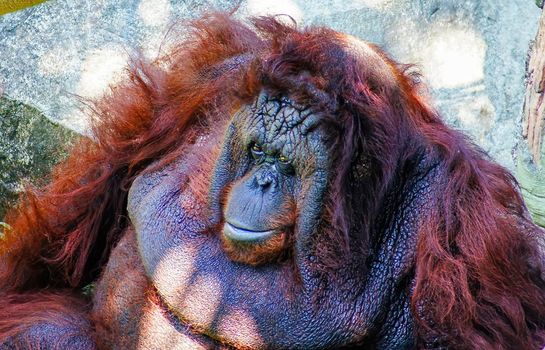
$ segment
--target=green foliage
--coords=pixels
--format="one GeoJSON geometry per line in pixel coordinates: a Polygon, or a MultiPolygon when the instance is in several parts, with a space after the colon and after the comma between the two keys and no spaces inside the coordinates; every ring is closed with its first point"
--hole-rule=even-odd
{"type": "Polygon", "coordinates": [[[15,11],[21,10],[41,3],[45,1],[46,0],[11,0],[3,1],[5,0],[0,0],[0,15],[15,11]]]}
{"type": "Polygon", "coordinates": [[[67,149],[77,137],[75,133],[48,120],[41,112],[34,108],[17,101],[6,98],[0,98],[0,219],[4,217],[6,208],[13,203],[21,189],[23,181],[29,181],[38,185],[46,182],[52,166],[57,163],[67,155],[67,149]]]}

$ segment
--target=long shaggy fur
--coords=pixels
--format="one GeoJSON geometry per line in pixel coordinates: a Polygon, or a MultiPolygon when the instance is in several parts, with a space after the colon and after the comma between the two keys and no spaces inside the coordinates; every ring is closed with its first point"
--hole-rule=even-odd
{"type": "MultiPolygon", "coordinates": [[[[375,220],[387,204],[384,199],[397,174],[418,155],[425,153],[439,164],[445,179],[431,211],[423,215],[416,258],[412,307],[416,318],[419,347],[426,347],[430,339],[443,339],[445,344],[458,348],[505,349],[535,349],[545,345],[545,284],[538,272],[528,268],[529,261],[542,261],[535,239],[543,234],[528,218],[515,180],[506,170],[492,162],[460,134],[446,127],[436,112],[428,106],[418,92],[412,77],[377,48],[372,48],[385,62],[392,74],[394,85],[386,84],[383,78],[347,50],[349,39],[326,28],[297,29],[270,18],[254,19],[253,28],[224,15],[208,15],[190,25],[190,35],[168,55],[156,62],[133,61],[128,70],[129,78],[94,105],[93,141],[82,139],[68,160],[55,169],[50,185],[41,189],[29,188],[5,220],[12,226],[0,243],[0,297],[9,309],[36,299],[22,292],[37,291],[46,287],[78,289],[95,280],[123,229],[127,226],[126,210],[127,192],[133,179],[141,172],[167,164],[182,154],[187,145],[197,141],[198,136],[213,133],[240,104],[252,100],[264,85],[268,90],[287,92],[296,100],[324,114],[330,149],[336,160],[335,179],[330,186],[327,214],[328,228],[323,234],[326,241],[322,252],[334,264],[340,250],[364,253],[374,234],[375,220]]],[[[13,334],[15,327],[4,326],[17,320],[7,313],[0,313],[0,341],[13,334]]]]}

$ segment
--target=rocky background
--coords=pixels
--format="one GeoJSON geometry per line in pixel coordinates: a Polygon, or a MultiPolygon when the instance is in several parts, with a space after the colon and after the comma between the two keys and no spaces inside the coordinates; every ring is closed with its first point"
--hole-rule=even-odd
{"type": "Polygon", "coordinates": [[[17,101],[6,98],[0,98],[0,220],[4,215],[5,207],[14,202],[18,193],[22,190],[23,186],[31,183],[38,185],[45,182],[50,171],[51,165],[66,156],[67,150],[78,135],[70,130],[52,122],[36,109],[17,101]]]}
{"type": "MultiPolygon", "coordinates": [[[[378,44],[401,62],[418,64],[434,102],[449,124],[464,131],[496,160],[517,174],[536,220],[545,225],[545,177],[542,163],[533,161],[526,150],[522,129],[522,109],[524,98],[527,54],[537,31],[541,11],[532,0],[353,0],[286,0],[266,1],[249,0],[241,2],[236,14],[242,18],[252,15],[281,13],[290,15],[301,25],[325,25],[378,44]]],[[[63,156],[64,145],[75,137],[67,129],[86,135],[87,126],[82,99],[99,97],[109,85],[122,78],[125,62],[137,49],[152,58],[167,50],[170,42],[176,38],[174,26],[209,10],[233,10],[237,4],[233,1],[181,0],[50,0],[36,6],[0,16],[0,90],[4,93],[0,103],[0,201],[10,200],[20,188],[21,178],[44,179],[47,168],[63,156]]]]}

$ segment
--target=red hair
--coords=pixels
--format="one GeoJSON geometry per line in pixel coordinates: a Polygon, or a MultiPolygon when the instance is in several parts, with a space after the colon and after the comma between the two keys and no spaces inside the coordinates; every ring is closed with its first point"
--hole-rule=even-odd
{"type": "Polygon", "coordinates": [[[164,165],[184,153],[185,147],[223,122],[240,103],[255,97],[262,86],[283,92],[325,114],[324,123],[332,135],[330,148],[337,161],[335,181],[331,184],[327,217],[332,229],[326,232],[331,241],[343,242],[341,249],[354,250],[350,229],[355,221],[363,243],[372,240],[375,219],[384,208],[386,194],[394,178],[419,154],[426,153],[440,168],[439,190],[429,213],[423,213],[415,264],[412,309],[417,325],[419,347],[436,346],[438,341],[457,348],[507,349],[516,348],[538,348],[545,344],[545,284],[538,271],[530,268],[528,263],[542,260],[536,241],[544,233],[529,220],[515,180],[505,169],[493,163],[461,134],[446,127],[437,114],[424,102],[412,77],[376,47],[368,47],[381,60],[389,74],[384,74],[358,56],[345,36],[325,28],[298,30],[268,17],[254,20],[255,30],[225,15],[206,16],[192,24],[192,34],[169,55],[157,62],[134,61],[129,68],[129,81],[113,88],[109,95],[94,105],[93,141],[82,139],[66,162],[55,169],[50,185],[42,189],[29,188],[6,220],[12,227],[1,243],[0,290],[5,293],[49,287],[78,289],[96,279],[113,246],[128,223],[125,209],[128,189],[138,173],[164,165]],[[363,183],[356,181],[363,173],[367,181],[363,183]]]}

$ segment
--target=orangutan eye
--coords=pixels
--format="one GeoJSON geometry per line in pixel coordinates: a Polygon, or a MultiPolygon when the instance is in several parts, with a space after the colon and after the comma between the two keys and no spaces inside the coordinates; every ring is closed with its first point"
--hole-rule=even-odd
{"type": "Polygon", "coordinates": [[[286,156],[282,155],[280,155],[277,160],[278,160],[277,165],[280,172],[287,175],[291,175],[294,173],[294,169],[292,165],[290,160],[286,156]]]}
{"type": "Polygon", "coordinates": [[[289,163],[289,159],[285,156],[284,155],[280,155],[278,159],[279,162],[284,164],[288,164],[289,163]]]}
{"type": "Polygon", "coordinates": [[[255,143],[251,146],[251,153],[254,159],[259,160],[263,159],[264,153],[261,146],[259,144],[255,143]]]}

